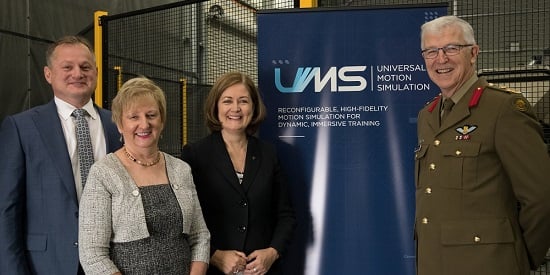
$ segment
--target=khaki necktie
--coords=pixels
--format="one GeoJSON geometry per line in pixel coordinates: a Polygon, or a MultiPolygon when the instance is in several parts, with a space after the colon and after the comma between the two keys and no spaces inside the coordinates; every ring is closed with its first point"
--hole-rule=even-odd
{"type": "Polygon", "coordinates": [[[442,124],[446,117],[447,117],[451,110],[454,105],[454,102],[450,99],[445,99],[443,102],[443,107],[441,111],[441,115],[440,124],[442,124]]]}

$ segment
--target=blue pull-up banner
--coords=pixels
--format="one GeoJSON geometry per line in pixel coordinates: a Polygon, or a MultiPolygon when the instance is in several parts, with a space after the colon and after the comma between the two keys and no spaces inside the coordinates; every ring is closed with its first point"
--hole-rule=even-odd
{"type": "Polygon", "coordinates": [[[438,88],[429,80],[420,51],[420,26],[425,22],[446,14],[447,7],[440,4],[424,6],[400,6],[337,10],[305,9],[263,11],[258,13],[258,48],[259,86],[268,110],[268,116],[260,131],[261,137],[276,144],[283,167],[288,177],[294,205],[298,215],[298,228],[290,249],[284,257],[286,274],[332,274],[415,275],[415,249],[413,235],[414,209],[414,148],[416,144],[416,117],[419,110],[438,93],[438,88]]]}

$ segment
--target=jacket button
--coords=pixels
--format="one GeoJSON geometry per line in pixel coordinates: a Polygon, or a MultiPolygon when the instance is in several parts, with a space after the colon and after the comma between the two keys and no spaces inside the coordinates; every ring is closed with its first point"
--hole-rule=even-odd
{"type": "Polygon", "coordinates": [[[479,236],[475,236],[474,238],[474,242],[477,243],[478,243],[482,240],[481,239],[479,236]]]}
{"type": "Polygon", "coordinates": [[[137,190],[133,190],[132,193],[132,195],[136,197],[139,196],[139,191],[137,190]]]}
{"type": "Polygon", "coordinates": [[[431,194],[432,193],[432,189],[429,187],[428,186],[425,190],[425,194],[431,194]]]}
{"type": "Polygon", "coordinates": [[[459,156],[463,153],[459,150],[455,150],[457,151],[455,152],[456,156],[459,156]]]}
{"type": "Polygon", "coordinates": [[[434,143],[435,146],[439,146],[440,144],[440,140],[435,140],[434,143]]]}
{"type": "Polygon", "coordinates": [[[239,227],[239,231],[242,233],[243,233],[247,230],[246,226],[243,225],[239,227]]]}
{"type": "Polygon", "coordinates": [[[74,242],[73,245],[73,247],[78,247],[78,242],[74,242]]]}
{"type": "Polygon", "coordinates": [[[436,165],[433,163],[432,162],[429,166],[429,169],[433,171],[434,170],[436,169],[436,165]]]}
{"type": "Polygon", "coordinates": [[[422,218],[421,222],[423,223],[421,224],[428,224],[428,218],[422,218]]]}
{"type": "Polygon", "coordinates": [[[248,205],[247,201],[243,200],[240,202],[240,206],[243,208],[247,207],[248,205]]]}

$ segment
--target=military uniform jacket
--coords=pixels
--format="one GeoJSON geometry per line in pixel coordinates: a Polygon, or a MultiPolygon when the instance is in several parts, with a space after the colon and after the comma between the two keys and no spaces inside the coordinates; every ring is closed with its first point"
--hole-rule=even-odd
{"type": "Polygon", "coordinates": [[[418,118],[418,147],[415,154],[416,202],[415,235],[417,246],[417,271],[419,275],[462,275],[466,274],[501,275],[528,275],[530,267],[534,269],[542,263],[550,243],[550,160],[543,140],[540,126],[525,98],[520,94],[491,86],[484,79],[479,79],[453,108],[442,125],[439,125],[439,97],[420,111],[418,118]]]}

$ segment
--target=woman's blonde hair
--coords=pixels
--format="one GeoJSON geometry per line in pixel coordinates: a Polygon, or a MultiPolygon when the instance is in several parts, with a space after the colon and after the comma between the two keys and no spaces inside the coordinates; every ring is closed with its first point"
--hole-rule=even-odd
{"type": "Polygon", "coordinates": [[[140,99],[144,97],[149,97],[154,99],[158,106],[162,122],[165,123],[166,119],[166,99],[163,90],[151,80],[145,77],[140,76],[129,80],[124,83],[113,100],[111,108],[113,122],[120,126],[122,121],[122,114],[123,110],[133,105],[140,99]]]}

